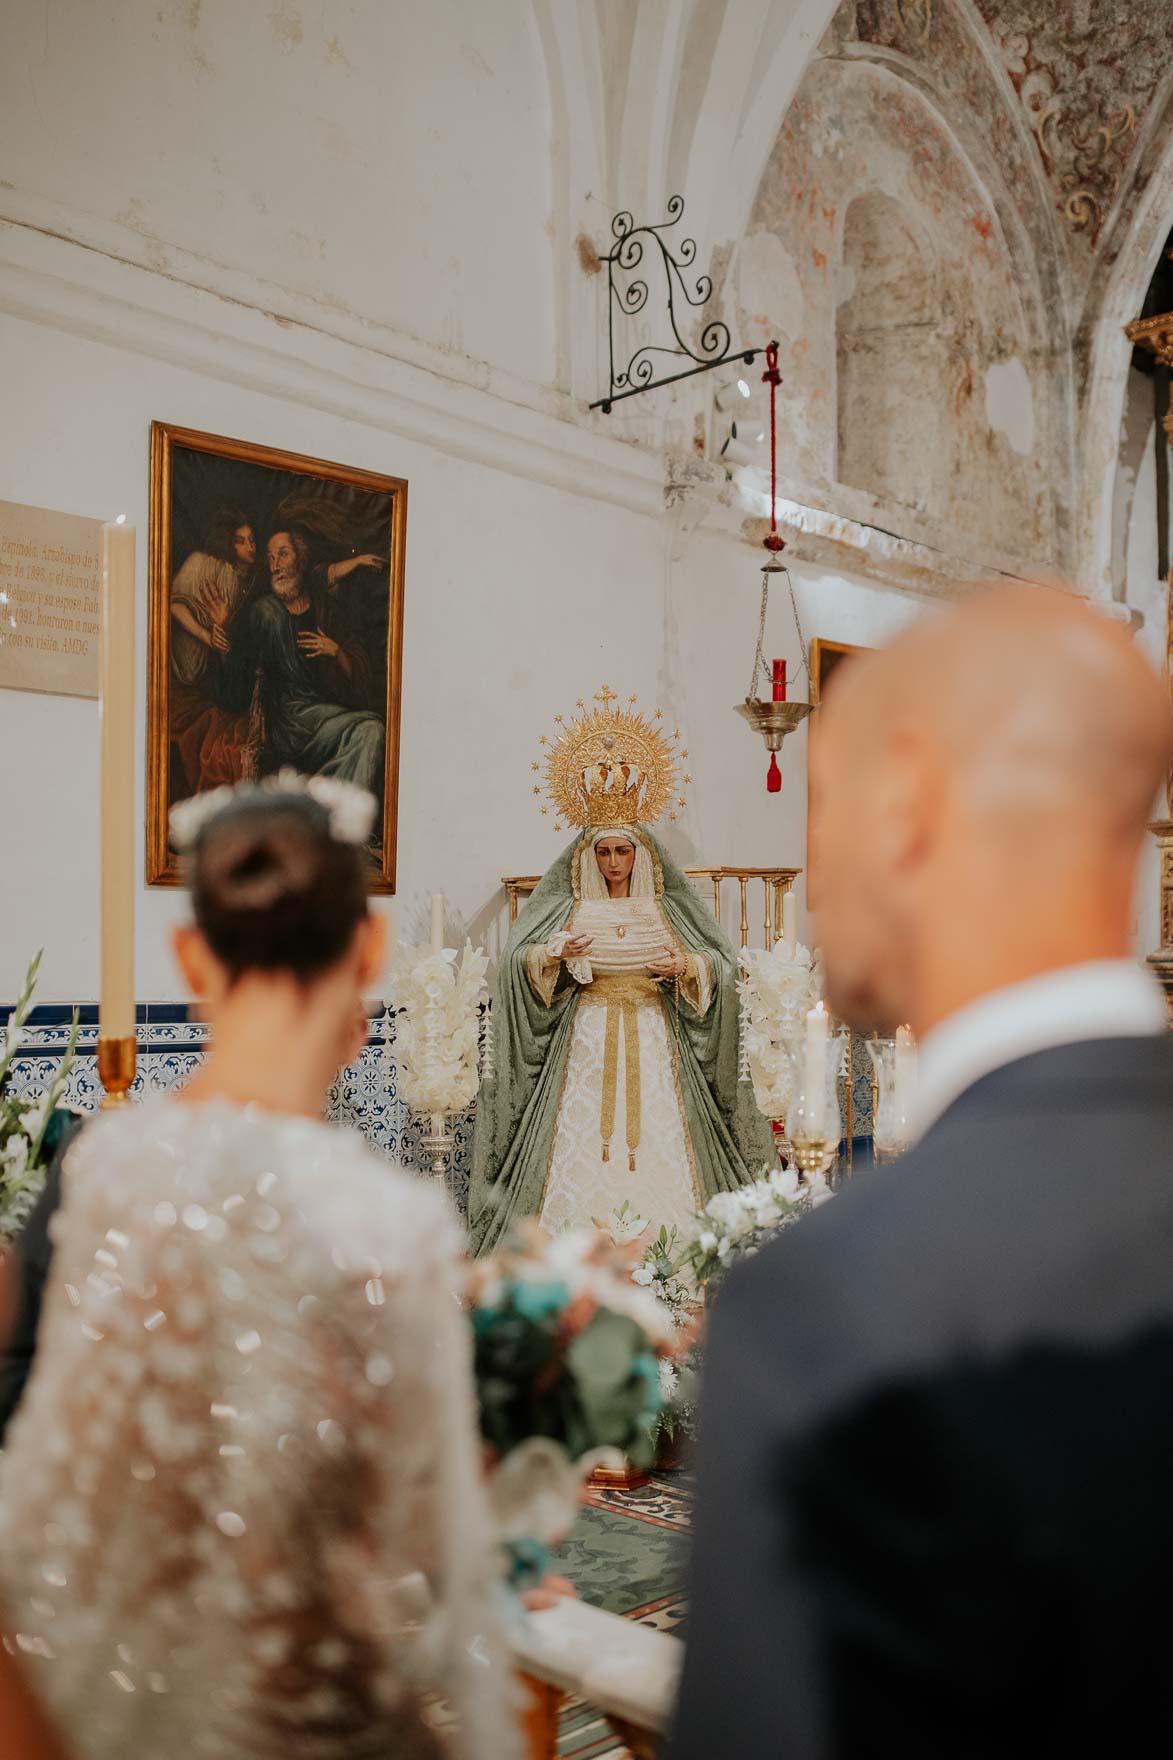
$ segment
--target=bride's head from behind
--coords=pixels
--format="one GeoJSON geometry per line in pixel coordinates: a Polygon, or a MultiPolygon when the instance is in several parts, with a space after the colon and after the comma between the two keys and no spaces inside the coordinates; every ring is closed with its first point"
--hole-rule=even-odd
{"type": "MultiPolygon", "coordinates": [[[[243,785],[201,798],[173,814],[173,836],[185,852],[194,919],[175,932],[175,952],[186,983],[204,1004],[221,1053],[230,1049],[236,1066],[230,1086],[247,1098],[251,1075],[261,1090],[288,1083],[296,1089],[328,1084],[337,1068],[356,1057],[366,1037],[366,1018],[361,999],[379,978],[386,955],[386,923],[368,907],[366,839],[375,803],[359,791],[337,783],[282,777],[273,784],[243,785]]],[[[296,1094],[284,1098],[296,1110],[296,1094]]]]}

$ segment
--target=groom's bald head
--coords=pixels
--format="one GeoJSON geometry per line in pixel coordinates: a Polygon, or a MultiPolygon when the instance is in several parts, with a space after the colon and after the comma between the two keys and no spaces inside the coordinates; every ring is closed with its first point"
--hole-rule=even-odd
{"type": "Polygon", "coordinates": [[[1119,624],[1057,588],[993,588],[941,616],[927,616],[884,650],[852,660],[837,676],[812,735],[812,873],[831,1004],[866,1026],[909,1018],[922,1030],[973,995],[1059,965],[1127,953],[1134,875],[1149,815],[1168,764],[1170,720],[1166,689],[1119,624]]]}

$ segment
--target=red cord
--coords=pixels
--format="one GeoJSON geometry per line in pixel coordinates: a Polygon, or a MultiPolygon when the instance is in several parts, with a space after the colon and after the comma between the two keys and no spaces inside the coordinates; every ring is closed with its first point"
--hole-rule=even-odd
{"type": "Polygon", "coordinates": [[[770,387],[771,490],[770,505],[771,532],[763,541],[764,547],[773,554],[777,554],[785,547],[784,540],[778,537],[776,515],[776,392],[782,380],[778,365],[779,348],[776,341],[772,341],[766,348],[767,369],[761,377],[770,387]]]}

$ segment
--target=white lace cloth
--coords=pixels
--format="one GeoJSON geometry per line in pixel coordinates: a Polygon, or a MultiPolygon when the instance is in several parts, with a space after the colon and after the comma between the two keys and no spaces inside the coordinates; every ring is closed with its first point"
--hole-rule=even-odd
{"type": "Polygon", "coordinates": [[[453,1293],[457,1234],[438,1195],[372,1155],[357,1138],[326,1126],[218,1104],[198,1107],[165,1101],[87,1127],[70,1154],[34,1374],[0,1466],[0,1601],[76,1760],[358,1760],[444,1756],[492,1760],[515,1753],[505,1668],[492,1605],[492,1558],[482,1500],[466,1326],[453,1293]]]}
{"type": "MultiPolygon", "coordinates": [[[[603,1160],[600,1126],[604,1081],[607,1008],[580,1004],[576,1013],[540,1220],[550,1230],[607,1222],[626,1198],[645,1219],[683,1229],[700,1203],[667,1021],[656,997],[622,1021],[621,1035],[633,1019],[639,1035],[641,1125],[635,1172],[631,1172],[624,1132],[626,1109],[626,1063],[622,1042],[617,1075],[614,1139],[609,1160],[603,1160]]],[[[654,900],[644,898],[582,903],[576,912],[568,934],[593,937],[585,961],[572,964],[569,971],[584,987],[601,978],[635,976],[677,941],[654,900]]],[[[681,987],[687,1002],[704,1014],[712,1001],[712,977],[706,958],[696,954],[693,975],[681,987]]],[[[557,964],[546,948],[531,963],[531,979],[539,993],[557,977],[557,964]]]]}

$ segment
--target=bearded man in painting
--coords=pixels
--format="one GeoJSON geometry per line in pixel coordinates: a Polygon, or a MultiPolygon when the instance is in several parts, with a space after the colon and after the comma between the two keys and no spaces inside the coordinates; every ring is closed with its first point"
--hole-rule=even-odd
{"type": "Polygon", "coordinates": [[[381,801],[386,733],[384,716],[372,706],[372,670],[361,644],[350,638],[338,590],[345,577],[360,566],[378,566],[383,559],[364,555],[312,570],[307,542],[298,530],[273,532],[266,547],[271,590],[260,597],[251,613],[250,657],[260,673],[266,769],[290,765],[304,773],[336,776],[367,789],[381,801]]]}

